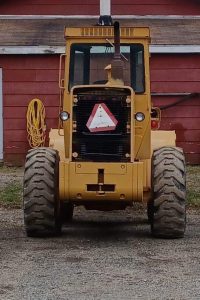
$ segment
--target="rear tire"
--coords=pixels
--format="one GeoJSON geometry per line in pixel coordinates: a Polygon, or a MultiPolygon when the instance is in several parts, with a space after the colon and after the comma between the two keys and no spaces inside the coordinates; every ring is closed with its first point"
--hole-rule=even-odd
{"type": "Polygon", "coordinates": [[[59,175],[58,171],[59,167],[59,159],[58,152],[53,149],[43,147],[35,149],[29,150],[26,159],[24,177],[23,199],[24,215],[24,220],[27,236],[34,237],[48,236],[60,234],[61,230],[61,223],[59,202],[58,195],[58,189],[59,175]]]}
{"type": "Polygon", "coordinates": [[[153,204],[149,206],[149,213],[151,224],[152,236],[166,238],[179,238],[184,236],[186,224],[186,182],[185,161],[182,149],[175,147],[162,147],[154,152],[152,162],[152,177],[153,199],[153,204]]]}

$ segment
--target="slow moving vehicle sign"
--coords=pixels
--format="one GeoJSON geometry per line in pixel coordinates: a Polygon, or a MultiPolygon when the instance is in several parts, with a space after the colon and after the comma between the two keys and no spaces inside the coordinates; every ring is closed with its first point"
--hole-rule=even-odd
{"type": "Polygon", "coordinates": [[[94,132],[109,131],[115,130],[116,126],[118,122],[105,103],[98,103],[100,104],[95,104],[91,114],[86,125],[90,132],[94,132]]]}

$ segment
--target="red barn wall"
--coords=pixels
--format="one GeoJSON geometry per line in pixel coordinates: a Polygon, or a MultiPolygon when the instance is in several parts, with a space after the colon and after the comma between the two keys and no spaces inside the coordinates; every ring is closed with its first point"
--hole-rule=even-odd
{"type": "MultiPolygon", "coordinates": [[[[175,54],[161,55],[152,55],[151,62],[151,93],[200,93],[200,54],[175,54]]],[[[186,156],[187,162],[193,164],[200,164],[200,95],[185,101],[177,105],[162,111],[162,116],[161,129],[168,130],[175,130],[177,137],[177,145],[184,149],[186,156]]],[[[179,99],[183,96],[156,96],[152,98],[154,106],[161,106],[176,102],[179,99]]]]}
{"type": "Polygon", "coordinates": [[[24,160],[25,154],[29,148],[27,140],[26,125],[26,113],[28,102],[34,98],[38,98],[42,100],[46,109],[46,123],[48,129],[54,127],[55,129],[58,125],[58,111],[59,99],[58,74],[59,56],[18,56],[10,55],[8,56],[0,56],[0,66],[3,70],[3,100],[4,106],[3,110],[4,122],[4,161],[8,163],[18,164],[22,164],[24,160]]]}
{"type": "MultiPolygon", "coordinates": [[[[69,0],[24,0],[9,0],[5,1],[1,1],[0,8],[0,14],[33,15],[92,15],[99,15],[99,6],[100,0],[73,0],[75,1],[69,0]]],[[[123,1],[119,0],[112,0],[112,14],[115,15],[199,15],[200,11],[199,0],[194,0],[190,1],[186,0],[126,0],[123,1]]]]}
{"type": "MultiPolygon", "coordinates": [[[[53,127],[57,127],[58,123],[58,109],[59,101],[58,74],[59,56],[55,55],[16,55],[2,55],[0,58],[0,65],[3,69],[3,77],[4,129],[4,159],[6,163],[22,164],[24,160],[25,154],[29,148],[27,140],[26,125],[26,113],[28,102],[34,98],[40,98],[44,103],[46,110],[46,122],[48,130],[53,127]]],[[[162,55],[154,54],[151,59],[151,87],[153,93],[166,93],[199,92],[200,80],[200,55],[162,55]]],[[[178,146],[183,147],[186,154],[187,162],[195,164],[200,163],[200,96],[190,100],[188,100],[176,106],[170,108],[162,112],[162,118],[161,129],[176,130],[178,146]]],[[[179,97],[169,96],[153,96],[153,104],[159,106],[175,102],[179,97]]]]}

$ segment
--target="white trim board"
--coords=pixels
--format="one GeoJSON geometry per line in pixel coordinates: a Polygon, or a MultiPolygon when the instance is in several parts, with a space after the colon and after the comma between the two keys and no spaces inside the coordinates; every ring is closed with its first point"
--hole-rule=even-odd
{"type": "MultiPolygon", "coordinates": [[[[60,54],[65,52],[65,47],[63,46],[50,46],[46,45],[48,46],[6,46],[4,47],[0,46],[0,56],[1,54],[12,55],[32,55],[47,54],[45,55],[52,54],[60,54]]],[[[182,54],[191,54],[200,53],[200,45],[150,45],[150,53],[155,54],[182,54]]]]}
{"type": "Polygon", "coordinates": [[[179,54],[184,53],[188,54],[200,53],[200,45],[150,45],[150,53],[167,54],[179,54]]]}
{"type": "Polygon", "coordinates": [[[34,54],[61,54],[65,52],[65,47],[63,46],[6,46],[4,47],[0,46],[0,54],[7,54],[18,55],[23,54],[27,55],[34,54]]]}
{"type": "MultiPolygon", "coordinates": [[[[17,20],[30,19],[34,20],[43,19],[70,19],[99,19],[99,15],[0,15],[0,20],[8,20],[6,19],[17,20]]],[[[135,19],[141,19],[150,20],[154,19],[163,20],[169,20],[173,19],[177,20],[181,20],[185,19],[192,20],[200,19],[200,15],[112,15],[113,20],[114,19],[126,19],[124,20],[130,19],[128,20],[135,19]]]]}
{"type": "Polygon", "coordinates": [[[3,101],[2,84],[2,68],[0,68],[0,160],[3,160],[3,101]]]}

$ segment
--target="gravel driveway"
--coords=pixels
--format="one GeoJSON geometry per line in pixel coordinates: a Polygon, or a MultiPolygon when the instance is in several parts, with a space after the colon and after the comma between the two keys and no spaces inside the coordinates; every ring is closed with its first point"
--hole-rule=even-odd
{"type": "Polygon", "coordinates": [[[188,225],[185,239],[172,240],[152,239],[144,211],[134,213],[132,208],[122,212],[112,212],[108,213],[89,211],[82,209],[77,209],[75,215],[74,222],[64,228],[63,236],[55,238],[37,239],[27,238],[23,231],[23,222],[21,210],[10,210],[0,209],[1,230],[0,235],[0,260],[1,265],[0,294],[0,300],[20,299],[29,299],[33,300],[46,299],[81,299],[120,299],[200,299],[200,214],[191,210],[188,217],[188,225]]]}

